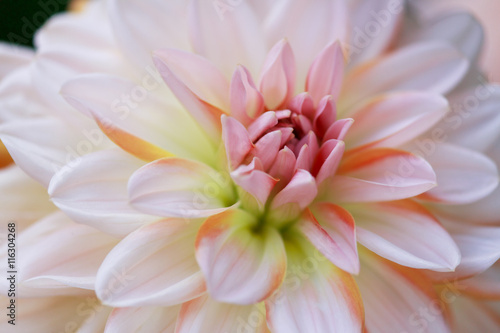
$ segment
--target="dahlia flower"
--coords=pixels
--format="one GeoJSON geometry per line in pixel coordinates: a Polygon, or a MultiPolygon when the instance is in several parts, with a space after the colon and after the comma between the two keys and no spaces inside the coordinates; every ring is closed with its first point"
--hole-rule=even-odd
{"type": "MultiPolygon", "coordinates": [[[[18,232],[18,269],[19,321],[27,332],[40,320],[44,331],[113,332],[441,332],[492,331],[498,328],[498,304],[485,304],[476,297],[498,300],[498,263],[500,256],[499,191],[500,88],[486,81],[478,66],[483,37],[481,26],[469,13],[454,13],[421,21],[411,1],[395,0],[166,1],[154,0],[91,1],[80,13],[65,13],[50,20],[36,35],[36,51],[1,45],[0,137],[17,165],[9,167],[19,180],[15,180],[16,197],[11,210],[15,220],[27,207],[41,206],[18,232]],[[26,179],[17,167],[39,183],[26,179]]],[[[2,291],[9,289],[6,281],[1,282],[2,291]]],[[[7,265],[4,249],[0,263],[7,265]]]]}

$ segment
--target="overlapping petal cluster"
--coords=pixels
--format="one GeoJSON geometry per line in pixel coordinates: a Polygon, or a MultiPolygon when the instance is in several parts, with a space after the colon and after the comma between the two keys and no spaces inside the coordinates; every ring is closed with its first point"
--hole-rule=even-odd
{"type": "MultiPolygon", "coordinates": [[[[483,39],[479,23],[466,12],[440,17],[431,23],[417,20],[410,2],[391,0],[352,0],[210,1],[112,0],[88,4],[81,14],[65,14],[51,20],[36,36],[37,52],[0,48],[6,67],[0,67],[1,138],[16,164],[0,172],[2,191],[11,189],[10,178],[21,184],[15,195],[15,219],[20,221],[19,246],[24,252],[19,269],[19,294],[35,315],[52,304],[50,312],[84,332],[363,332],[427,332],[468,331],[459,314],[470,309],[471,324],[489,330],[499,325],[494,313],[477,310],[497,306],[466,298],[471,295],[498,299],[497,270],[500,248],[498,165],[500,88],[483,80],[476,63],[483,39]],[[17,167],[43,185],[28,180],[17,167]]],[[[23,323],[28,331],[36,320],[34,315],[23,323]]],[[[46,322],[46,332],[65,327],[46,322]]]]}

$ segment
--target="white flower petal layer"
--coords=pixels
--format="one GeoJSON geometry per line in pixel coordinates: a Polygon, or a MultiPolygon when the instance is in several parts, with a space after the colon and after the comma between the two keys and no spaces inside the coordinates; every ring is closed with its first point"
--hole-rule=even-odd
{"type": "Polygon", "coordinates": [[[461,257],[459,249],[451,237],[434,216],[423,207],[412,200],[372,204],[364,204],[351,210],[356,222],[357,232],[357,238],[359,242],[374,252],[401,265],[421,269],[429,269],[437,271],[453,271],[460,262],[461,257]]]}
{"type": "Polygon", "coordinates": [[[417,137],[425,132],[443,118],[448,111],[449,106],[445,98],[437,94],[418,92],[400,92],[387,94],[378,96],[352,113],[351,116],[355,121],[347,133],[345,140],[347,149],[366,147],[397,147],[417,137]]]}
{"type": "Polygon", "coordinates": [[[448,42],[452,44],[473,63],[476,61],[482,49],[484,38],[484,33],[480,22],[471,13],[463,12],[449,13],[439,16],[429,21],[424,22],[420,22],[418,29],[412,29],[403,35],[400,43],[405,44],[409,44],[421,41],[427,41],[431,40],[444,41],[448,42]]]}
{"type": "Polygon", "coordinates": [[[220,303],[212,299],[207,295],[183,304],[179,316],[175,332],[180,333],[231,332],[258,333],[269,333],[265,319],[266,315],[264,305],[260,303],[253,305],[237,305],[224,303],[220,303]]]}
{"type": "Polygon", "coordinates": [[[442,94],[447,93],[457,85],[463,77],[469,67],[468,60],[457,50],[445,43],[439,42],[425,42],[412,45],[401,49],[368,65],[354,69],[346,78],[341,96],[340,109],[344,112],[348,111],[350,107],[368,97],[385,92],[408,90],[420,90],[442,94]]]}
{"type": "Polygon", "coordinates": [[[175,217],[194,218],[210,216],[222,212],[232,205],[232,198],[229,186],[229,179],[205,164],[198,162],[176,158],[168,158],[158,160],[147,165],[137,171],[130,177],[129,186],[130,201],[134,207],[146,213],[166,217],[175,217]]]}
{"type": "Polygon", "coordinates": [[[181,306],[173,306],[171,307],[141,307],[117,308],[112,311],[107,321],[104,333],[148,333],[152,332],[165,333],[174,333],[177,317],[181,306]]]}
{"type": "Polygon", "coordinates": [[[128,180],[134,171],[141,167],[145,163],[118,149],[113,150],[105,150],[86,155],[75,163],[68,164],[55,175],[50,184],[48,191],[53,202],[70,217],[80,223],[87,224],[108,233],[119,236],[123,236],[143,225],[158,218],[142,214],[131,207],[128,200],[127,187],[128,180]]]}
{"type": "Polygon", "coordinates": [[[107,12],[109,16],[114,34],[118,45],[125,55],[142,67],[152,65],[151,60],[151,52],[159,48],[173,47],[186,50],[191,48],[188,41],[187,24],[185,17],[187,8],[186,1],[180,0],[165,1],[157,0],[146,1],[138,0],[111,0],[107,2],[107,12]]]}
{"type": "Polygon", "coordinates": [[[436,186],[436,176],[429,163],[423,159],[405,151],[386,148],[375,148],[370,150],[362,151],[351,156],[345,156],[336,175],[329,186],[330,191],[323,193],[329,201],[334,203],[345,202],[366,202],[389,201],[409,198],[427,191],[436,186]]]}
{"type": "Polygon", "coordinates": [[[362,295],[365,307],[367,331],[376,333],[397,332],[450,332],[446,316],[443,312],[435,312],[435,306],[441,306],[440,299],[430,283],[422,273],[414,270],[406,270],[402,267],[381,258],[366,250],[360,251],[361,263],[361,270],[359,276],[355,277],[362,295]],[[432,311],[432,316],[425,316],[430,313],[425,311],[432,311]]]}
{"type": "MultiPolygon", "coordinates": [[[[21,259],[17,265],[19,282],[19,295],[23,297],[33,296],[72,295],[90,294],[94,287],[97,271],[108,252],[118,243],[117,239],[88,226],[76,224],[61,212],[56,212],[37,222],[24,232],[20,234],[17,241],[21,259]]],[[[7,262],[7,258],[1,261],[7,262]]]]}
{"type": "Polygon", "coordinates": [[[479,152],[458,146],[449,144],[442,143],[434,145],[432,153],[426,156],[426,160],[431,164],[436,174],[438,186],[421,195],[421,199],[445,204],[449,203],[454,204],[468,204],[479,200],[489,195],[497,188],[499,181],[498,169],[494,161],[479,152]]]}
{"type": "Polygon", "coordinates": [[[163,306],[179,304],[199,296],[205,292],[205,282],[194,257],[194,242],[199,225],[199,221],[178,219],[164,219],[145,226],[132,233],[121,241],[107,256],[98,272],[96,284],[96,292],[98,296],[104,303],[119,307],[159,305],[163,306]]]}
{"type": "MultiPolygon", "coordinates": [[[[92,297],[47,297],[43,298],[24,298],[16,299],[16,313],[15,326],[8,323],[7,318],[0,323],[0,330],[3,332],[12,332],[14,326],[14,331],[25,332],[64,332],[68,330],[81,333],[89,333],[102,332],[111,309],[107,307],[102,306],[96,298],[92,297]]],[[[10,303],[10,298],[0,296],[0,305],[5,309],[10,303]]]]}
{"type": "Polygon", "coordinates": [[[34,222],[54,211],[56,208],[50,201],[46,189],[37,182],[24,173],[19,167],[13,165],[0,169],[0,193],[5,193],[0,202],[0,219],[6,223],[9,221],[15,221],[18,233],[34,222]]]}

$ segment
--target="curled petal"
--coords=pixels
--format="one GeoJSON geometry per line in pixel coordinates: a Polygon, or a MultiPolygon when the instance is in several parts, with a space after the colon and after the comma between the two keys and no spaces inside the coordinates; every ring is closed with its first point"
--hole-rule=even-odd
{"type": "MultiPolygon", "coordinates": [[[[241,187],[246,192],[252,196],[257,202],[259,208],[263,208],[271,192],[278,181],[278,180],[272,177],[262,169],[262,163],[258,158],[254,158],[249,165],[243,165],[231,173],[231,177],[237,185],[241,187]]],[[[242,199],[243,201],[247,200],[242,199]]]]}
{"type": "Polygon", "coordinates": [[[255,147],[251,154],[261,160],[263,166],[263,170],[267,170],[273,163],[277,155],[279,150],[282,146],[282,131],[276,130],[265,135],[260,139],[256,142],[255,147]]]}
{"type": "Polygon", "coordinates": [[[231,117],[224,116],[221,118],[222,124],[222,133],[223,141],[225,146],[227,159],[231,170],[236,169],[244,160],[247,155],[253,147],[252,142],[246,129],[239,121],[231,117]]]}
{"type": "Polygon", "coordinates": [[[334,139],[339,140],[344,140],[345,137],[354,122],[354,120],[350,118],[346,118],[344,119],[340,119],[334,122],[327,130],[323,138],[323,141],[326,141],[334,139]]]}
{"type": "Polygon", "coordinates": [[[277,113],[273,111],[268,111],[263,114],[248,126],[248,131],[251,141],[254,142],[260,137],[268,130],[278,124],[278,120],[277,113]]]}
{"type": "Polygon", "coordinates": [[[267,109],[271,110],[275,110],[289,100],[292,96],[294,92],[295,80],[295,63],[293,53],[291,48],[287,41],[283,40],[275,45],[270,51],[264,64],[260,79],[259,86],[264,98],[267,109]]]}
{"type": "Polygon", "coordinates": [[[321,147],[317,155],[312,168],[312,174],[315,175],[316,181],[319,187],[326,179],[334,176],[336,172],[344,152],[344,148],[345,146],[343,141],[333,140],[327,140],[321,147]]]}
{"type": "Polygon", "coordinates": [[[319,137],[323,137],[328,128],[335,122],[336,118],[336,106],[334,101],[331,96],[324,96],[319,102],[313,122],[313,128],[315,132],[319,137]]]}
{"type": "Polygon", "coordinates": [[[335,100],[338,98],[340,91],[344,74],[344,67],[345,61],[341,45],[339,41],[329,44],[316,58],[310,67],[306,82],[306,90],[310,93],[312,98],[317,105],[325,95],[331,95],[335,100]]]}
{"type": "Polygon", "coordinates": [[[254,119],[261,115],[264,110],[264,101],[262,95],[255,85],[251,76],[251,75],[246,68],[242,66],[238,66],[232,77],[230,95],[230,103],[231,115],[238,119],[242,124],[247,125],[254,119]]]}
{"type": "Polygon", "coordinates": [[[274,221],[277,225],[281,225],[298,216],[315,198],[318,192],[314,177],[307,171],[300,169],[295,172],[293,177],[290,181],[281,191],[277,193],[272,202],[271,207],[271,212],[269,218],[274,221]]]}

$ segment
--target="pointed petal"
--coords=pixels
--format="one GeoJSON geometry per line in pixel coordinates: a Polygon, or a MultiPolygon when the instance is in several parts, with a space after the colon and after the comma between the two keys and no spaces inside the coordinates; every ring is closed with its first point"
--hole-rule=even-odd
{"type": "Polygon", "coordinates": [[[424,133],[431,128],[447,114],[449,107],[447,100],[440,95],[430,93],[416,92],[401,92],[388,94],[376,97],[359,109],[353,112],[351,116],[354,120],[354,123],[350,129],[345,139],[348,149],[359,147],[397,147],[415,138],[424,133]]]}
{"type": "Polygon", "coordinates": [[[296,168],[299,169],[303,169],[308,171],[312,169],[315,160],[319,150],[318,140],[314,132],[310,131],[307,135],[300,140],[293,149],[297,155],[297,159],[296,168]]]}
{"type": "Polygon", "coordinates": [[[445,311],[434,311],[437,306],[444,306],[443,302],[447,300],[442,293],[440,298],[431,283],[420,271],[409,270],[381,258],[366,250],[360,251],[361,265],[360,274],[355,279],[363,296],[366,316],[366,326],[370,333],[384,333],[389,331],[400,332],[417,332],[423,330],[430,332],[451,332],[445,311]]]}
{"type": "Polygon", "coordinates": [[[404,151],[386,148],[377,148],[345,158],[330,186],[335,191],[327,194],[330,202],[356,202],[387,201],[403,199],[418,195],[434,187],[436,183],[436,176],[430,165],[423,159],[404,151]]]}
{"type": "Polygon", "coordinates": [[[255,147],[251,153],[252,156],[259,158],[263,166],[263,170],[268,170],[273,163],[277,157],[279,149],[282,147],[282,132],[278,130],[271,132],[266,134],[255,143],[255,147]]]}
{"type": "Polygon", "coordinates": [[[204,101],[222,110],[229,110],[229,83],[225,76],[209,61],[205,58],[194,53],[171,48],[169,49],[162,49],[155,51],[154,55],[163,61],[164,65],[168,67],[173,74],[194,94],[204,101]]]}
{"type": "Polygon", "coordinates": [[[319,102],[313,122],[313,128],[315,132],[319,137],[323,137],[327,130],[336,120],[336,106],[332,96],[324,96],[319,102]]]}
{"type": "Polygon", "coordinates": [[[176,333],[189,333],[222,332],[268,333],[265,318],[265,309],[262,303],[251,305],[240,305],[221,303],[214,300],[206,295],[183,304],[179,316],[178,322],[176,328],[176,333]]]}
{"type": "Polygon", "coordinates": [[[468,204],[479,200],[489,195],[497,188],[499,181],[498,169],[494,161],[479,152],[449,144],[441,143],[434,145],[433,152],[426,157],[427,161],[431,164],[436,174],[438,186],[421,195],[420,199],[441,203],[462,204],[468,204]]]}
{"type": "Polygon", "coordinates": [[[267,322],[271,331],[276,333],[305,332],[312,333],[335,332],[363,332],[364,317],[362,300],[356,285],[351,275],[339,269],[315,252],[311,245],[304,245],[300,248],[296,245],[287,243],[287,252],[291,267],[316,267],[312,270],[307,270],[307,274],[300,270],[300,275],[294,274],[293,271],[288,271],[287,279],[278,292],[265,302],[266,306],[267,322]]]}
{"type": "Polygon", "coordinates": [[[263,114],[248,126],[248,131],[250,138],[253,142],[257,140],[260,137],[268,130],[275,126],[278,122],[278,118],[276,112],[272,111],[268,111],[263,114]]]}
{"type": "Polygon", "coordinates": [[[322,98],[327,95],[331,95],[335,101],[337,99],[341,89],[344,72],[344,67],[345,61],[343,51],[340,42],[338,41],[330,44],[323,49],[321,53],[317,55],[309,70],[306,82],[306,89],[311,95],[316,105],[317,105],[322,98]]]}
{"type": "Polygon", "coordinates": [[[356,222],[358,241],[369,249],[383,257],[404,266],[422,269],[429,269],[437,271],[452,271],[459,265],[461,257],[459,249],[451,237],[434,216],[427,211],[424,207],[410,200],[385,203],[369,204],[362,204],[350,210],[356,222]]]}
{"type": "Polygon", "coordinates": [[[286,254],[280,234],[273,228],[264,226],[259,233],[254,233],[253,229],[257,226],[257,221],[253,215],[241,210],[229,210],[206,220],[201,227],[196,240],[196,257],[206,279],[208,292],[213,298],[222,302],[241,304],[251,304],[259,302],[270,296],[279,286],[283,280],[286,268],[286,254]]]}
{"type": "Polygon", "coordinates": [[[449,92],[458,84],[465,74],[469,66],[467,59],[452,47],[447,44],[439,42],[426,42],[412,45],[397,51],[367,66],[361,66],[351,72],[345,82],[339,109],[347,110],[355,104],[368,97],[385,92],[408,90],[421,90],[443,94],[449,92]]]}
{"type": "Polygon", "coordinates": [[[334,122],[328,129],[325,134],[322,141],[326,141],[334,139],[337,140],[344,140],[345,137],[352,125],[354,121],[354,120],[350,118],[346,118],[344,119],[340,119],[334,122]]]}
{"type": "Polygon", "coordinates": [[[154,220],[154,217],[142,214],[134,209],[129,204],[127,189],[127,182],[132,173],[144,164],[141,161],[118,149],[100,151],[86,155],[75,163],[70,163],[55,175],[50,184],[48,192],[54,204],[74,220],[80,223],[86,224],[108,233],[119,236],[124,236],[144,224],[154,220]]]}
{"type": "Polygon", "coordinates": [[[194,51],[210,60],[229,77],[237,65],[241,64],[248,68],[254,76],[260,67],[265,56],[266,46],[261,30],[259,19],[250,4],[246,2],[241,2],[234,4],[221,1],[216,2],[196,0],[189,5],[189,34],[194,51]]]}
{"type": "Polygon", "coordinates": [[[249,125],[252,121],[254,119],[261,115],[264,110],[264,100],[262,95],[255,85],[251,75],[247,69],[242,66],[238,66],[234,73],[231,81],[230,96],[230,105],[231,115],[245,125],[249,125]]]}
{"type": "Polygon", "coordinates": [[[276,110],[290,99],[294,93],[295,81],[295,62],[293,52],[290,46],[286,40],[281,40],[270,50],[262,69],[259,83],[260,91],[262,92],[267,109],[272,110],[276,110]]]}
{"type": "Polygon", "coordinates": [[[352,217],[349,221],[350,225],[345,225],[344,220],[340,220],[338,212],[335,210],[338,206],[331,205],[328,207],[322,206],[316,210],[320,214],[319,217],[323,222],[330,226],[331,233],[327,232],[309,210],[306,210],[295,226],[299,232],[303,234],[323,255],[335,265],[349,273],[356,274],[359,272],[359,261],[357,256],[355,235],[354,228],[354,221],[352,217]],[[335,228],[337,224],[346,231],[345,235],[339,234],[335,234],[335,228]],[[332,217],[334,220],[327,220],[332,217]],[[342,240],[340,243],[335,240],[342,240]]]}
{"type": "Polygon", "coordinates": [[[314,113],[316,112],[314,102],[309,92],[303,92],[293,97],[288,104],[289,108],[296,113],[301,114],[311,120],[314,118],[314,113]]]}
{"type": "Polygon", "coordinates": [[[199,225],[199,221],[188,221],[188,223],[183,219],[165,219],[147,225],[135,231],[122,240],[108,255],[99,269],[95,288],[98,296],[104,303],[117,307],[156,305],[166,306],[178,304],[192,299],[199,296],[205,292],[205,283],[194,256],[194,242],[199,225]]]}
{"type": "Polygon", "coordinates": [[[224,116],[221,118],[222,124],[222,136],[226,151],[226,154],[230,169],[233,170],[237,168],[244,160],[247,155],[254,146],[250,140],[249,135],[245,127],[237,120],[231,117],[224,116]]]}
{"type": "Polygon", "coordinates": [[[296,158],[294,153],[286,146],[282,149],[281,149],[274,163],[271,167],[269,173],[273,177],[281,181],[276,185],[278,186],[281,184],[288,184],[292,178],[296,169],[295,165],[296,163],[296,158]]]}
{"type": "Polygon", "coordinates": [[[166,158],[148,164],[136,171],[130,178],[128,185],[128,190],[131,204],[139,210],[149,214],[160,216],[192,218],[205,217],[224,211],[228,207],[227,203],[232,200],[232,196],[229,192],[229,179],[203,163],[176,158],[166,158]]]}
{"type": "Polygon", "coordinates": [[[263,24],[263,28],[268,41],[268,45],[272,45],[285,37],[289,41],[294,51],[298,65],[297,72],[298,83],[301,88],[304,87],[308,70],[314,59],[324,48],[325,46],[337,40],[341,42],[346,42],[348,22],[346,22],[348,17],[347,6],[346,2],[341,0],[316,0],[312,1],[308,0],[290,1],[277,2],[268,13],[266,19],[263,24]]]}
{"type": "Polygon", "coordinates": [[[173,306],[171,307],[140,307],[116,308],[112,311],[106,324],[104,333],[128,333],[151,332],[174,333],[177,317],[181,306],[173,306]]]}

